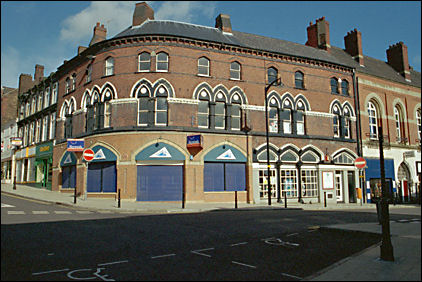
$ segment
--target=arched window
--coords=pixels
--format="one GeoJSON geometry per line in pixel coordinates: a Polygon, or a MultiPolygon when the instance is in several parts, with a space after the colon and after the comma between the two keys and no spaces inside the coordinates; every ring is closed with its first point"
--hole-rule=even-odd
{"type": "Polygon", "coordinates": [[[293,107],[292,103],[289,99],[285,99],[283,102],[281,114],[281,118],[283,126],[283,133],[287,134],[291,134],[292,132],[292,113],[293,107]]]}
{"type": "Polygon", "coordinates": [[[368,103],[368,108],[369,126],[370,138],[373,139],[377,139],[378,137],[378,112],[376,107],[374,103],[370,101],[368,103]]]}
{"type": "Polygon", "coordinates": [[[198,120],[198,127],[205,128],[209,128],[209,105],[210,97],[207,91],[203,90],[202,90],[199,95],[198,112],[197,118],[198,120]]]}
{"type": "Polygon", "coordinates": [[[72,73],[71,83],[72,83],[71,87],[71,91],[74,91],[76,88],[76,73],[74,73],[73,75],[72,73]]]}
{"type": "Polygon", "coordinates": [[[241,79],[241,67],[240,63],[236,62],[232,62],[230,65],[230,79],[239,80],[241,79]]]}
{"type": "Polygon", "coordinates": [[[295,74],[295,87],[300,89],[304,89],[304,74],[301,72],[300,71],[296,71],[295,74]]]}
{"type": "Polygon", "coordinates": [[[139,55],[138,60],[138,71],[143,72],[148,72],[150,71],[151,63],[150,54],[147,52],[143,52],[139,55]]]}
{"type": "Polygon", "coordinates": [[[198,75],[207,76],[211,75],[210,74],[210,61],[206,57],[202,57],[198,59],[198,75]]]}
{"type": "Polygon", "coordinates": [[[47,87],[44,93],[44,108],[48,107],[50,103],[50,87],[47,87]]]}
{"type": "Polygon", "coordinates": [[[149,101],[150,97],[150,92],[147,86],[143,85],[144,86],[141,86],[138,92],[136,97],[138,98],[138,125],[145,126],[149,125],[148,124],[149,101]]]}
{"type": "Polygon", "coordinates": [[[216,96],[215,110],[215,114],[214,119],[215,117],[215,128],[218,129],[225,129],[226,127],[226,104],[225,97],[223,93],[219,92],[216,96]]]}
{"type": "Polygon", "coordinates": [[[351,112],[349,108],[347,107],[345,107],[344,110],[344,137],[348,139],[352,138],[351,137],[351,112]]]}
{"type": "Polygon", "coordinates": [[[40,111],[42,108],[43,102],[42,104],[43,96],[41,92],[39,93],[38,94],[38,100],[37,107],[37,111],[40,111]]]}
{"type": "Polygon", "coordinates": [[[331,93],[334,94],[339,94],[338,83],[338,82],[337,78],[333,77],[332,77],[330,81],[331,89],[331,93]]]}
{"type": "Polygon", "coordinates": [[[92,78],[92,64],[89,64],[86,71],[86,83],[91,82],[92,78]]]}
{"type": "Polygon", "coordinates": [[[349,95],[349,84],[347,80],[342,80],[341,83],[341,87],[342,95],[350,96],[349,95]]]}
{"type": "Polygon", "coordinates": [[[298,100],[297,103],[295,115],[296,131],[297,134],[300,135],[304,135],[305,133],[305,112],[306,108],[305,104],[302,100],[298,100]]]}
{"type": "Polygon", "coordinates": [[[268,84],[271,84],[272,82],[277,80],[278,76],[278,70],[276,68],[272,67],[271,67],[269,68],[268,68],[267,72],[268,84]]]}
{"type": "Polygon", "coordinates": [[[155,124],[158,125],[162,126],[166,126],[168,121],[168,105],[167,103],[168,91],[164,86],[160,86],[156,94],[155,105],[155,124]]]}
{"type": "Polygon", "coordinates": [[[278,122],[278,103],[276,99],[274,97],[270,99],[269,104],[269,114],[268,118],[269,126],[269,132],[278,133],[278,127],[279,129],[278,122]]]}
{"type": "Polygon", "coordinates": [[[156,61],[156,70],[160,72],[167,72],[168,70],[169,63],[168,54],[164,52],[161,52],[157,54],[156,61]]]}
{"type": "Polygon", "coordinates": [[[36,98],[34,95],[32,99],[31,114],[34,114],[36,110],[36,98]]]}
{"type": "Polygon", "coordinates": [[[396,137],[398,142],[401,143],[405,141],[405,133],[403,123],[404,125],[403,114],[401,109],[397,104],[394,108],[394,113],[396,129],[396,137]]]}
{"type": "Polygon", "coordinates": [[[114,74],[114,58],[112,57],[108,57],[105,62],[105,73],[104,71],[105,76],[109,76],[114,74]]]}
{"type": "Polygon", "coordinates": [[[232,98],[231,113],[231,129],[234,130],[240,130],[241,128],[241,117],[242,113],[241,106],[241,99],[239,95],[238,94],[234,94],[232,98]]]}
{"type": "Polygon", "coordinates": [[[333,109],[333,115],[334,113],[333,120],[333,129],[334,137],[340,137],[340,110],[338,106],[334,106],[333,109]]]}
{"type": "Polygon", "coordinates": [[[418,136],[419,141],[421,141],[422,139],[422,130],[421,113],[421,109],[419,108],[416,112],[416,120],[417,124],[418,136]]]}
{"type": "Polygon", "coordinates": [[[70,78],[66,78],[65,83],[65,92],[66,94],[70,92],[70,78]]]}

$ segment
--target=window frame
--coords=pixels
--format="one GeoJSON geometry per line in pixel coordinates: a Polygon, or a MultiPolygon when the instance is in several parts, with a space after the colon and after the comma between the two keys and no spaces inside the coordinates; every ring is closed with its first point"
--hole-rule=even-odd
{"type": "Polygon", "coordinates": [[[225,101],[216,101],[215,104],[215,110],[214,115],[215,123],[214,121],[215,127],[215,129],[226,129],[226,119],[227,105],[225,101]],[[217,126],[217,117],[223,118],[222,119],[222,126],[217,126]],[[217,107],[219,104],[222,109],[223,109],[223,113],[217,113],[217,107]]]}
{"type": "Polygon", "coordinates": [[[296,71],[295,74],[295,88],[300,89],[305,89],[304,82],[304,73],[300,71],[296,71]],[[297,76],[300,75],[300,77],[297,76]]]}
{"type": "Polygon", "coordinates": [[[203,56],[199,58],[198,57],[197,63],[197,67],[198,67],[197,71],[197,75],[199,76],[203,76],[208,77],[210,76],[210,61],[207,57],[203,56]],[[201,59],[204,59],[207,63],[207,65],[201,65],[200,63],[201,59]],[[201,73],[201,68],[205,70],[206,70],[206,74],[201,73]]]}
{"type": "Polygon", "coordinates": [[[169,70],[169,55],[165,52],[158,52],[156,56],[156,72],[168,72],[169,70]],[[164,69],[159,69],[159,65],[160,63],[163,64],[165,64],[166,68],[164,69]],[[166,55],[165,60],[159,60],[159,56],[162,55],[166,55]]]}
{"type": "Polygon", "coordinates": [[[334,77],[333,76],[330,80],[330,86],[331,94],[340,94],[339,92],[338,79],[334,77]]]}
{"type": "Polygon", "coordinates": [[[341,82],[341,94],[347,96],[349,96],[349,82],[347,80],[343,79],[341,82]]]}
{"type": "Polygon", "coordinates": [[[369,127],[370,139],[378,139],[378,109],[375,104],[371,101],[369,101],[367,107],[368,105],[368,123],[369,127]],[[371,121],[375,121],[375,125],[373,122],[371,121]]]}
{"type": "Polygon", "coordinates": [[[48,87],[45,89],[44,96],[44,107],[42,108],[47,108],[50,104],[50,87],[48,87]]]}
{"type": "Polygon", "coordinates": [[[239,62],[235,61],[234,61],[230,63],[230,79],[233,80],[241,80],[241,64],[239,62]],[[237,66],[238,68],[239,69],[234,69],[233,66],[237,66]],[[234,77],[234,74],[236,74],[236,77],[234,77]]]}
{"type": "Polygon", "coordinates": [[[421,141],[422,137],[422,122],[421,109],[419,108],[416,112],[416,121],[418,136],[419,142],[421,141]]]}
{"type": "Polygon", "coordinates": [[[138,72],[150,72],[151,70],[151,54],[149,52],[143,51],[145,52],[141,52],[138,56],[138,72]],[[148,63],[148,69],[141,69],[141,64],[146,64],[144,63],[148,63]],[[143,54],[148,55],[148,60],[141,60],[141,57],[143,54]]]}
{"type": "Polygon", "coordinates": [[[274,67],[269,67],[267,70],[267,83],[268,85],[272,83],[274,81],[269,79],[271,78],[269,77],[274,78],[274,76],[276,81],[278,78],[278,69],[274,67]],[[274,71],[275,75],[275,76],[269,72],[273,71],[272,70],[274,71]]]}

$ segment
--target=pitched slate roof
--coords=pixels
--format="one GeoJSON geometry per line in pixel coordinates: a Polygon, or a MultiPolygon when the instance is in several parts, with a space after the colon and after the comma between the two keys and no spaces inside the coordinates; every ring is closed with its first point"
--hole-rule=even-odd
{"type": "Polygon", "coordinates": [[[231,33],[223,33],[220,29],[192,24],[173,21],[147,20],[139,26],[129,27],[112,38],[114,39],[133,36],[148,35],[157,35],[174,36],[226,44],[258,50],[312,59],[353,68],[360,72],[397,82],[421,88],[421,73],[411,70],[411,82],[407,81],[390,66],[385,62],[370,57],[364,56],[364,67],[360,66],[351,56],[342,49],[331,46],[331,52],[308,46],[284,40],[241,32],[235,31],[231,33]]]}

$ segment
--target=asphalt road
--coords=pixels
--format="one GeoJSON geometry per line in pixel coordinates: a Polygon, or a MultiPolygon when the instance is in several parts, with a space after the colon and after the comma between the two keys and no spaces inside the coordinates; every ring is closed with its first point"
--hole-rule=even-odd
{"type": "MultiPolygon", "coordinates": [[[[74,209],[3,196],[1,202],[15,207],[2,207],[1,250],[1,280],[40,280],[47,281],[90,280],[94,281],[145,280],[288,280],[300,280],[344,258],[360,251],[380,241],[380,236],[368,233],[336,231],[316,228],[322,225],[342,223],[377,222],[377,213],[350,211],[310,211],[296,210],[218,211],[189,214],[156,215],[81,213],[74,209]],[[25,214],[8,213],[18,209],[25,214]]],[[[416,215],[390,214],[390,220],[414,219],[416,215]]]]}

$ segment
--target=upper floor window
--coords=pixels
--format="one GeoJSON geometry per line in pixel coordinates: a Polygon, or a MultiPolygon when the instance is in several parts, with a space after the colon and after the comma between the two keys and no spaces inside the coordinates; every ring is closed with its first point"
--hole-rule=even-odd
{"type": "Polygon", "coordinates": [[[50,98],[50,89],[49,87],[47,88],[46,89],[44,93],[44,108],[48,107],[49,106],[50,98]]]}
{"type": "Polygon", "coordinates": [[[304,110],[300,109],[296,111],[296,120],[295,118],[296,126],[296,130],[298,135],[304,135],[305,133],[305,115],[304,110]]]}
{"type": "Polygon", "coordinates": [[[35,123],[33,121],[30,125],[29,134],[29,145],[34,144],[35,130],[34,132],[35,128],[34,130],[35,123]]]}
{"type": "Polygon", "coordinates": [[[281,118],[283,126],[283,133],[287,134],[291,134],[292,132],[292,111],[293,107],[292,102],[288,99],[286,99],[282,104],[281,118]]]}
{"type": "Polygon", "coordinates": [[[70,79],[68,78],[66,78],[65,85],[65,92],[66,94],[70,92],[70,79]]]}
{"type": "Polygon", "coordinates": [[[155,124],[158,125],[166,126],[168,121],[168,105],[167,101],[168,93],[167,89],[162,86],[158,88],[158,92],[156,93],[155,108],[155,124]]]}
{"type": "Polygon", "coordinates": [[[267,72],[268,84],[271,84],[272,82],[277,80],[278,76],[278,70],[276,68],[272,67],[271,67],[269,68],[268,68],[267,72]]]}
{"type": "Polygon", "coordinates": [[[42,107],[43,103],[42,105],[42,95],[43,97],[42,93],[38,93],[38,100],[37,107],[37,111],[41,111],[42,107]]]}
{"type": "Polygon", "coordinates": [[[92,64],[89,64],[86,71],[86,83],[91,82],[92,78],[92,64]]]}
{"type": "Polygon", "coordinates": [[[42,136],[41,140],[42,142],[47,140],[48,138],[48,129],[49,117],[47,114],[43,119],[43,123],[42,128],[43,126],[42,132],[42,136]]]}
{"type": "Polygon", "coordinates": [[[269,115],[268,117],[269,127],[269,132],[278,133],[278,104],[276,99],[274,98],[273,97],[270,101],[269,115]]]}
{"type": "Polygon", "coordinates": [[[198,59],[198,75],[208,76],[210,75],[210,71],[209,70],[210,64],[209,60],[205,57],[202,57],[198,59]]]}
{"type": "Polygon", "coordinates": [[[24,117],[24,111],[25,105],[23,104],[21,104],[20,108],[19,119],[23,119],[24,117]]]}
{"type": "Polygon", "coordinates": [[[198,111],[197,118],[198,122],[198,127],[207,128],[209,128],[209,102],[210,98],[208,92],[204,90],[202,90],[199,95],[198,111]]]}
{"type": "Polygon", "coordinates": [[[342,80],[341,83],[341,88],[342,94],[348,96],[349,94],[349,84],[347,80],[342,80]]]}
{"type": "Polygon", "coordinates": [[[226,107],[226,103],[223,101],[217,101],[215,107],[215,128],[218,129],[225,129],[225,125],[226,107]]]}
{"type": "Polygon", "coordinates": [[[114,58],[112,57],[110,57],[106,59],[105,64],[105,76],[113,75],[114,73],[114,58]]]}
{"type": "Polygon", "coordinates": [[[304,89],[304,74],[302,72],[298,71],[296,72],[295,73],[295,87],[300,89],[304,89]]]}
{"type": "Polygon", "coordinates": [[[166,72],[168,71],[168,65],[169,63],[168,54],[164,52],[161,52],[157,54],[156,61],[156,69],[157,71],[166,72]]]}
{"type": "Polygon", "coordinates": [[[151,64],[151,60],[150,55],[148,52],[143,52],[139,55],[138,60],[139,64],[138,69],[140,72],[146,72],[150,71],[151,64]]]}
{"type": "Polygon", "coordinates": [[[76,88],[76,75],[75,72],[72,76],[72,77],[71,81],[72,79],[71,91],[74,91],[76,88]]]}
{"type": "Polygon", "coordinates": [[[394,109],[394,113],[396,129],[396,133],[397,141],[399,142],[403,142],[404,135],[403,116],[401,108],[399,106],[395,106],[394,109]]]}
{"type": "Polygon", "coordinates": [[[333,117],[333,129],[334,137],[340,137],[340,111],[338,107],[336,106],[334,106],[333,111],[334,116],[333,117]]]}
{"type": "Polygon", "coordinates": [[[331,93],[334,94],[339,94],[338,83],[338,82],[337,78],[333,77],[333,79],[332,77],[330,81],[331,89],[331,93]]]}
{"type": "Polygon", "coordinates": [[[241,100],[238,94],[234,94],[232,103],[231,108],[231,129],[234,130],[240,130],[241,128],[241,117],[242,113],[241,104],[241,100]]]}
{"type": "Polygon", "coordinates": [[[57,102],[58,87],[58,83],[57,82],[53,84],[53,87],[51,100],[51,104],[53,104],[57,102]]]}
{"type": "Polygon", "coordinates": [[[144,126],[148,125],[149,100],[150,96],[149,90],[146,86],[142,86],[138,92],[137,96],[138,100],[138,125],[144,126]]]}
{"type": "Polygon", "coordinates": [[[29,101],[26,102],[25,117],[28,117],[31,113],[30,105],[29,101]]]}
{"type": "Polygon", "coordinates": [[[416,112],[416,120],[417,124],[418,136],[419,141],[421,141],[422,137],[422,130],[421,113],[421,109],[419,108],[416,112]]]}
{"type": "Polygon", "coordinates": [[[232,62],[230,65],[230,79],[239,80],[241,79],[241,67],[240,63],[236,62],[232,62]]]}
{"type": "Polygon", "coordinates": [[[55,137],[56,118],[56,112],[52,112],[54,113],[51,113],[50,118],[50,134],[49,139],[54,139],[55,137]]]}
{"type": "Polygon", "coordinates": [[[36,143],[40,142],[41,132],[41,119],[39,119],[36,121],[35,136],[35,143],[36,143]]]}
{"type": "Polygon", "coordinates": [[[32,99],[31,114],[34,114],[36,110],[36,98],[34,95],[32,99]]]}
{"type": "Polygon", "coordinates": [[[369,101],[371,102],[368,102],[368,110],[369,124],[370,138],[373,139],[377,139],[378,137],[378,114],[377,109],[373,102],[369,101]]]}
{"type": "Polygon", "coordinates": [[[344,137],[348,139],[351,138],[351,114],[350,110],[346,107],[344,110],[344,137]]]}

